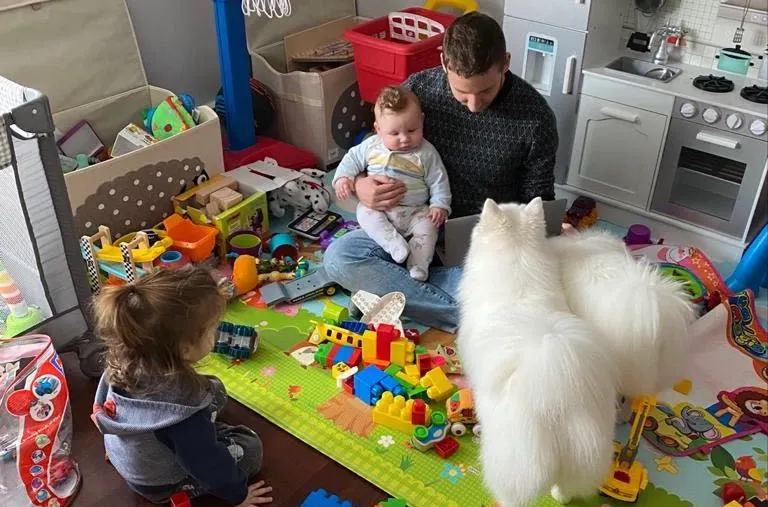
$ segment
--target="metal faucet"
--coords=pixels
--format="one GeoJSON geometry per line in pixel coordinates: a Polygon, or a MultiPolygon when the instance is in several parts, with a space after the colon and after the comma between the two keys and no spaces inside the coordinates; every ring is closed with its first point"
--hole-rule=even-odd
{"type": "Polygon", "coordinates": [[[658,46],[653,57],[653,62],[656,64],[667,64],[669,57],[667,44],[667,40],[670,35],[677,35],[679,40],[683,33],[683,28],[676,26],[665,25],[656,30],[651,37],[650,46],[653,47],[657,40],[658,42],[658,46]]]}

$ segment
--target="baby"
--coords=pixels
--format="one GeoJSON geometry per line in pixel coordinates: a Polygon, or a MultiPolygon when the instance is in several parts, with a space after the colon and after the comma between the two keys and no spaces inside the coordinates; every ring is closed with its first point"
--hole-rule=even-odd
{"type": "Polygon", "coordinates": [[[370,175],[385,176],[404,181],[407,191],[399,205],[385,212],[373,210],[360,203],[357,207],[357,219],[362,229],[398,263],[406,261],[411,277],[424,282],[428,276],[428,269],[433,257],[439,229],[450,213],[451,195],[446,170],[436,148],[423,138],[423,114],[417,98],[412,92],[398,87],[385,87],[377,99],[374,110],[376,134],[349,150],[338,166],[333,183],[338,199],[345,200],[353,194],[355,177],[366,171],[370,175]]]}

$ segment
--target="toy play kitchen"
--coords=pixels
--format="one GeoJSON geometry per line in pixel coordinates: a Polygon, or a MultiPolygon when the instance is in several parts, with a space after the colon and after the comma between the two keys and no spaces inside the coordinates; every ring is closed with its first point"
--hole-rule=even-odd
{"type": "Polygon", "coordinates": [[[752,61],[752,55],[748,52],[743,50],[739,44],[736,44],[735,47],[722,49],[716,57],[718,61],[717,69],[720,70],[737,74],[746,75],[753,64],[752,61]]]}

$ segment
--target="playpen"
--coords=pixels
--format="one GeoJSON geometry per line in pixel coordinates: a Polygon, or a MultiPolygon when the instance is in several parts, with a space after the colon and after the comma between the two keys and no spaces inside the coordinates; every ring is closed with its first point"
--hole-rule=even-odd
{"type": "Polygon", "coordinates": [[[38,91],[20,85],[0,76],[0,269],[0,285],[4,285],[3,300],[6,307],[3,320],[6,334],[39,333],[50,335],[58,351],[77,349],[81,357],[81,366],[86,373],[97,373],[100,344],[92,337],[88,320],[83,311],[90,296],[80,255],[68,196],[53,134],[54,128],[48,99],[38,91]]]}

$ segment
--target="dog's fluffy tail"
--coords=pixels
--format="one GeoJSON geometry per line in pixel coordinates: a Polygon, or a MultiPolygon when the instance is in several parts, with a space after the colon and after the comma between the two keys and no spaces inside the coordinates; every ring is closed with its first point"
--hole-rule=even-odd
{"type": "Polygon", "coordinates": [[[556,485],[565,496],[581,496],[595,491],[607,472],[612,456],[612,440],[615,421],[616,373],[613,364],[590,339],[590,333],[581,320],[566,314],[541,315],[524,334],[535,337],[526,340],[523,346],[514,346],[516,357],[506,357],[510,368],[499,372],[497,406],[489,408],[492,416],[483,413],[482,454],[487,483],[504,507],[524,507],[556,485]]]}

